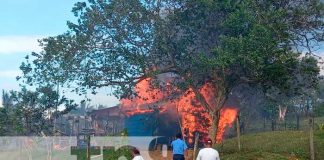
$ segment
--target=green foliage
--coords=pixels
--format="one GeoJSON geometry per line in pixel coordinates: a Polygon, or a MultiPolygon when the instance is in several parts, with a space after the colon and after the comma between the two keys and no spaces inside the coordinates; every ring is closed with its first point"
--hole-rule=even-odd
{"type": "Polygon", "coordinates": [[[320,78],[319,84],[317,90],[318,88],[317,92],[318,90],[318,98],[323,99],[324,99],[324,83],[323,78],[324,77],[320,78]]]}
{"type": "Polygon", "coordinates": [[[121,157],[125,157],[125,158],[130,160],[132,157],[132,153],[130,149],[131,148],[126,147],[122,147],[115,151],[116,150],[107,149],[103,149],[104,158],[103,156],[103,158],[104,160],[117,159],[121,157]]]}
{"type": "Polygon", "coordinates": [[[318,130],[324,132],[324,124],[321,124],[315,123],[315,130],[318,130]]]}
{"type": "MultiPolygon", "coordinates": [[[[222,159],[228,160],[245,159],[267,159],[272,160],[282,159],[286,160],[291,159],[308,159],[309,155],[309,148],[308,150],[309,143],[309,136],[308,132],[294,131],[278,131],[272,132],[261,133],[249,135],[245,135],[241,137],[242,151],[240,152],[237,151],[236,138],[225,141],[222,147],[220,145],[217,149],[220,151],[222,159]]],[[[323,132],[315,132],[314,138],[316,155],[316,159],[323,159],[324,155],[320,152],[324,149],[324,143],[323,132]]]]}
{"type": "Polygon", "coordinates": [[[60,97],[51,87],[42,87],[34,91],[27,90],[26,88],[22,88],[21,91],[11,91],[10,93],[4,92],[3,101],[4,108],[1,108],[0,113],[2,115],[0,119],[0,134],[8,136],[29,135],[41,135],[41,133],[48,135],[52,135],[53,132],[52,127],[52,122],[53,118],[68,112],[75,107],[74,101],[69,100],[64,97],[60,97]],[[64,110],[60,111],[56,111],[58,106],[64,107],[64,110]]]}
{"type": "Polygon", "coordinates": [[[278,154],[274,153],[264,152],[257,151],[255,152],[245,152],[235,153],[230,155],[226,155],[223,157],[222,158],[226,160],[252,160],[256,159],[261,160],[288,160],[289,158],[283,155],[278,154]]]}
{"type": "Polygon", "coordinates": [[[0,108],[0,136],[4,136],[6,132],[6,124],[7,120],[6,122],[7,116],[7,114],[5,109],[4,108],[0,108]]]}
{"type": "Polygon", "coordinates": [[[127,128],[124,128],[121,133],[121,136],[128,136],[128,132],[127,128]]]}
{"type": "Polygon", "coordinates": [[[320,116],[324,116],[324,103],[319,104],[316,108],[315,106],[315,116],[322,117],[320,116]]]}
{"type": "MultiPolygon", "coordinates": [[[[32,53],[32,61],[27,57],[20,68],[23,72],[23,76],[18,78],[24,83],[37,86],[61,84],[71,87],[79,94],[83,94],[89,91],[96,94],[97,89],[103,87],[113,87],[115,95],[120,98],[136,96],[134,87],[138,82],[147,78],[153,79],[152,86],[170,92],[170,98],[176,98],[190,88],[194,91],[199,102],[208,112],[213,117],[222,108],[234,87],[240,84],[245,83],[263,87],[265,92],[271,93],[272,100],[279,100],[281,104],[296,95],[302,95],[310,99],[312,91],[317,84],[317,76],[319,71],[316,60],[312,56],[312,47],[323,40],[324,23],[323,18],[323,4],[316,0],[257,1],[249,0],[163,0],[159,1],[143,0],[92,0],[87,3],[77,3],[72,10],[77,19],[77,23],[68,22],[69,30],[63,34],[43,39],[40,44],[45,49],[39,53],[32,53]],[[198,91],[207,82],[213,85],[215,98],[215,103],[206,103],[206,100],[198,91]],[[300,59],[301,52],[299,48],[307,49],[308,53],[305,58],[300,59]],[[160,77],[168,77],[168,87],[172,89],[167,89],[165,79],[160,77]]],[[[212,120],[217,122],[216,118],[212,120]]]]}
{"type": "Polygon", "coordinates": [[[304,46],[305,38],[299,35],[311,33],[314,42],[320,41],[316,35],[322,34],[323,23],[322,19],[323,13],[318,11],[324,6],[315,1],[290,2],[262,1],[215,1],[205,0],[195,1],[191,0],[179,1],[161,1],[157,3],[153,1],[125,0],[101,1],[95,0],[88,3],[77,3],[72,11],[78,19],[78,23],[68,23],[69,31],[64,34],[43,39],[41,44],[44,48],[44,52],[32,54],[35,59],[31,63],[28,58],[21,66],[25,83],[38,85],[44,83],[54,84],[58,82],[62,84],[77,84],[75,91],[82,94],[91,88],[95,94],[96,89],[105,86],[115,86],[116,96],[126,96],[131,94],[133,87],[137,81],[147,77],[154,77],[159,74],[168,73],[176,73],[172,84],[186,88],[191,87],[199,87],[207,81],[214,81],[217,88],[223,88],[225,96],[236,83],[240,83],[243,77],[248,80],[284,89],[289,88],[288,81],[292,75],[292,68],[296,66],[298,53],[292,47],[304,46]],[[302,26],[298,25],[300,17],[310,18],[302,26]]]}

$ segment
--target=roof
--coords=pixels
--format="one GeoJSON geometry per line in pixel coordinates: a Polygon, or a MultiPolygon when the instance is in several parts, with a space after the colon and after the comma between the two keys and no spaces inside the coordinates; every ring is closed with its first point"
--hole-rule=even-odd
{"type": "Polygon", "coordinates": [[[102,109],[94,110],[88,115],[90,115],[92,119],[102,119],[113,118],[111,117],[116,118],[121,118],[125,115],[123,115],[119,106],[115,106],[111,107],[102,109]]]}

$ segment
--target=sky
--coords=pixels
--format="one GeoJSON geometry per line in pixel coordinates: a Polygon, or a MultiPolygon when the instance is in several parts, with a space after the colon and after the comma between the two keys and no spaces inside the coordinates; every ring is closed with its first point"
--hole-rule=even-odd
{"type": "MultiPolygon", "coordinates": [[[[16,80],[15,77],[22,74],[19,69],[20,64],[24,61],[24,57],[32,52],[37,52],[41,51],[41,47],[39,47],[37,40],[45,37],[58,35],[63,33],[68,30],[66,23],[68,21],[75,21],[76,19],[71,11],[74,4],[79,1],[84,1],[82,0],[0,0],[0,90],[2,95],[2,90],[19,90],[19,84],[16,80]]],[[[109,89],[101,89],[98,95],[88,95],[88,98],[92,99],[91,104],[96,105],[100,104],[108,106],[114,106],[119,102],[115,97],[106,95],[110,93],[109,89]]],[[[78,96],[68,92],[68,97],[75,99],[78,102],[85,98],[83,96],[78,96]]],[[[0,97],[0,106],[2,105],[0,97]]]]}

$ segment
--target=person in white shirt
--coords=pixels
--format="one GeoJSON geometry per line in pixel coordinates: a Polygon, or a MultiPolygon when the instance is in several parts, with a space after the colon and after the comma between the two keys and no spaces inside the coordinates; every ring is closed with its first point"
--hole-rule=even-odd
{"type": "Polygon", "coordinates": [[[199,152],[196,160],[220,160],[219,154],[218,151],[212,148],[212,140],[210,139],[206,139],[204,142],[205,148],[201,149],[199,152]]]}
{"type": "Polygon", "coordinates": [[[140,151],[138,149],[134,148],[132,150],[133,159],[131,160],[144,160],[144,158],[140,155],[140,151]]]}

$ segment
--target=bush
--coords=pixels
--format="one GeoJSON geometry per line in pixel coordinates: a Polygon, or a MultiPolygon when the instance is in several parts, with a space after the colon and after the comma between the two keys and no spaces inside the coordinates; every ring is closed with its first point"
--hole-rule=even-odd
{"type": "Polygon", "coordinates": [[[314,129],[316,130],[323,131],[324,131],[324,124],[321,124],[315,123],[314,129]]]}
{"type": "Polygon", "coordinates": [[[320,117],[320,116],[324,116],[324,103],[321,103],[319,106],[315,107],[315,116],[320,117]]]}
{"type": "Polygon", "coordinates": [[[127,160],[131,160],[132,155],[131,151],[131,147],[125,146],[123,147],[122,147],[116,150],[109,148],[103,148],[103,156],[104,154],[103,160],[112,160],[117,159],[121,157],[125,157],[127,160]]]}

